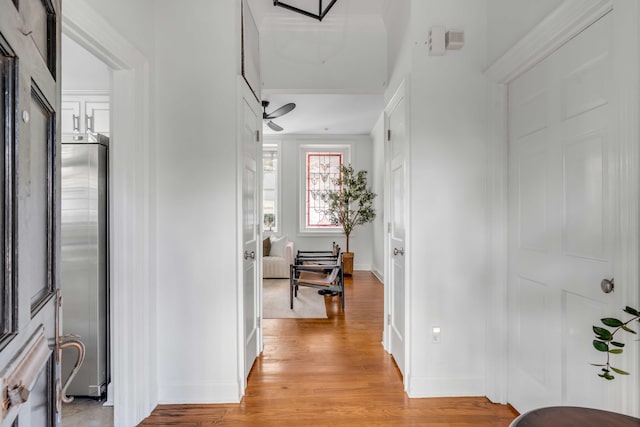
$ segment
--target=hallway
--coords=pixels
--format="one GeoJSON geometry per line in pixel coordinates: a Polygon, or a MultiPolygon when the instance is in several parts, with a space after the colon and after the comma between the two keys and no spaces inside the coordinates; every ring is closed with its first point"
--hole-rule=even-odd
{"type": "Polygon", "coordinates": [[[208,426],[212,425],[255,426],[399,426],[408,425],[431,426],[507,427],[516,414],[509,406],[491,404],[486,398],[462,398],[408,399],[404,393],[400,374],[393,361],[381,346],[384,291],[382,284],[369,272],[355,272],[353,276],[345,278],[347,296],[345,313],[339,310],[339,297],[325,298],[329,319],[264,319],[265,350],[256,362],[250,375],[246,394],[240,404],[210,405],[161,405],[140,425],[144,426],[189,425],[208,426]]]}

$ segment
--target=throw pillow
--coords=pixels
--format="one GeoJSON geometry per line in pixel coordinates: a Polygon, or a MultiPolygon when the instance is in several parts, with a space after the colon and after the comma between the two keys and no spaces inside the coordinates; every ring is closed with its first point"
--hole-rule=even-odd
{"type": "Polygon", "coordinates": [[[284,236],[280,237],[270,236],[271,243],[270,256],[284,257],[284,249],[288,242],[288,236],[284,236]]]}
{"type": "Polygon", "coordinates": [[[268,237],[263,240],[263,256],[270,256],[271,242],[270,238],[268,237]]]}

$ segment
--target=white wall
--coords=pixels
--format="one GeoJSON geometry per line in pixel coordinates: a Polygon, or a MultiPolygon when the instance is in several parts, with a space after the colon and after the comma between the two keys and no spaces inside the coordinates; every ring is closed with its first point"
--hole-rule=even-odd
{"type": "MultiPolygon", "coordinates": [[[[280,229],[277,235],[287,235],[290,241],[295,243],[295,250],[306,250],[329,249],[334,241],[346,251],[346,242],[343,233],[330,234],[326,236],[306,235],[299,233],[299,215],[301,202],[300,151],[300,146],[304,144],[322,145],[327,144],[345,144],[351,146],[351,162],[355,170],[368,170],[368,182],[371,187],[373,182],[372,171],[372,151],[371,140],[368,135],[329,135],[325,136],[311,135],[284,135],[280,137],[265,136],[264,143],[280,142],[281,152],[281,198],[280,229]]],[[[370,270],[372,265],[374,230],[373,225],[369,223],[355,228],[350,237],[350,250],[355,253],[354,262],[354,270],[370,270]]],[[[378,211],[378,215],[382,215],[382,211],[378,211]]]]}
{"type": "Polygon", "coordinates": [[[410,72],[410,222],[411,243],[408,254],[411,270],[406,284],[411,296],[410,359],[408,393],[413,397],[471,395],[484,395],[484,377],[485,313],[482,305],[485,270],[485,229],[486,96],[484,70],[486,49],[485,2],[476,0],[411,0],[410,26],[392,75],[390,90],[384,95],[387,100],[392,96],[397,82],[410,72]],[[464,29],[466,44],[462,50],[448,52],[444,57],[429,56],[425,42],[429,28],[434,25],[464,29]],[[437,344],[430,342],[430,329],[438,325],[442,330],[441,342],[437,344]]]}
{"type": "MultiPolygon", "coordinates": [[[[387,78],[390,82],[390,76],[398,69],[399,57],[406,44],[405,40],[409,23],[410,13],[410,0],[384,0],[383,11],[383,21],[385,26],[386,32],[387,60],[387,78]]],[[[388,87],[394,87],[392,84],[388,87]]]]}
{"type": "Polygon", "coordinates": [[[123,37],[140,51],[146,54],[154,51],[154,29],[156,22],[154,15],[154,0],[138,0],[134,1],[122,0],[83,0],[88,4],[107,20],[123,37]]]}
{"type": "Polygon", "coordinates": [[[169,0],[155,0],[157,24],[154,34],[157,47],[155,57],[157,102],[155,111],[157,119],[157,303],[159,402],[164,403],[234,402],[239,400],[237,318],[238,254],[236,230],[240,216],[236,209],[237,77],[240,71],[239,48],[240,1],[231,0],[191,0],[186,8],[185,3],[169,0]]]}
{"type": "Polygon", "coordinates": [[[487,4],[487,65],[493,63],[551,12],[561,4],[564,0],[485,0],[487,4]]]}
{"type": "Polygon", "coordinates": [[[62,91],[77,90],[106,91],[110,90],[111,73],[110,69],[107,65],[67,36],[63,34],[61,39],[62,55],[62,91]]]}
{"type": "Polygon", "coordinates": [[[371,269],[380,279],[384,279],[384,239],[385,235],[384,216],[384,185],[385,163],[384,113],[381,114],[373,128],[370,135],[372,146],[372,165],[370,175],[371,190],[377,194],[374,205],[376,209],[377,214],[376,218],[372,224],[372,235],[373,239],[372,252],[372,264],[371,269]]]}

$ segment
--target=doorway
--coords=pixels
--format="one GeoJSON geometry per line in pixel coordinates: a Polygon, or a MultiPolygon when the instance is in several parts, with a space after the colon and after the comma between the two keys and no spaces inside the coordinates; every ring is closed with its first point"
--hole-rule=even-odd
{"type": "MultiPolygon", "coordinates": [[[[62,424],[69,427],[86,425],[89,419],[93,425],[113,425],[113,402],[108,390],[112,393],[110,364],[109,309],[108,210],[108,155],[109,151],[111,71],[105,64],[63,33],[61,46],[62,68],[61,123],[62,142],[61,155],[61,294],[63,299],[62,322],[64,336],[78,336],[84,347],[84,361],[66,389],[66,396],[73,396],[73,402],[63,403],[62,424]]],[[[62,352],[62,383],[68,382],[78,356],[69,350],[62,352]]]]}
{"type": "Polygon", "coordinates": [[[155,313],[148,295],[155,295],[154,283],[155,259],[151,246],[155,221],[150,208],[154,204],[153,179],[149,160],[155,156],[149,145],[151,129],[149,121],[149,64],[144,55],[127,41],[94,9],[83,1],[66,0],[63,16],[63,32],[112,69],[110,106],[112,143],[110,147],[110,236],[111,248],[110,253],[111,359],[113,391],[113,425],[136,425],[140,420],[140,414],[149,414],[156,404],[154,389],[157,360],[155,350],[155,313]]]}

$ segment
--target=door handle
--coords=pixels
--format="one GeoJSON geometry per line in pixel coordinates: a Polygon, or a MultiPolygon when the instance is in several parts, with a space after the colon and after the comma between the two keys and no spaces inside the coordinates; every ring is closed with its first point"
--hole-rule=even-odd
{"type": "Polygon", "coordinates": [[[601,282],[601,287],[602,291],[606,294],[611,293],[614,289],[614,278],[610,279],[603,279],[601,282]]]}
{"type": "Polygon", "coordinates": [[[250,258],[253,260],[255,260],[255,253],[254,251],[248,252],[249,251],[244,251],[244,259],[247,260],[250,258]]]}
{"type": "Polygon", "coordinates": [[[75,131],[79,132],[80,130],[80,116],[78,115],[72,115],[73,125],[73,131],[75,131]]]}
{"type": "Polygon", "coordinates": [[[393,252],[394,256],[397,256],[398,254],[402,256],[404,256],[404,248],[399,248],[401,249],[395,248],[394,248],[393,252]]]}

